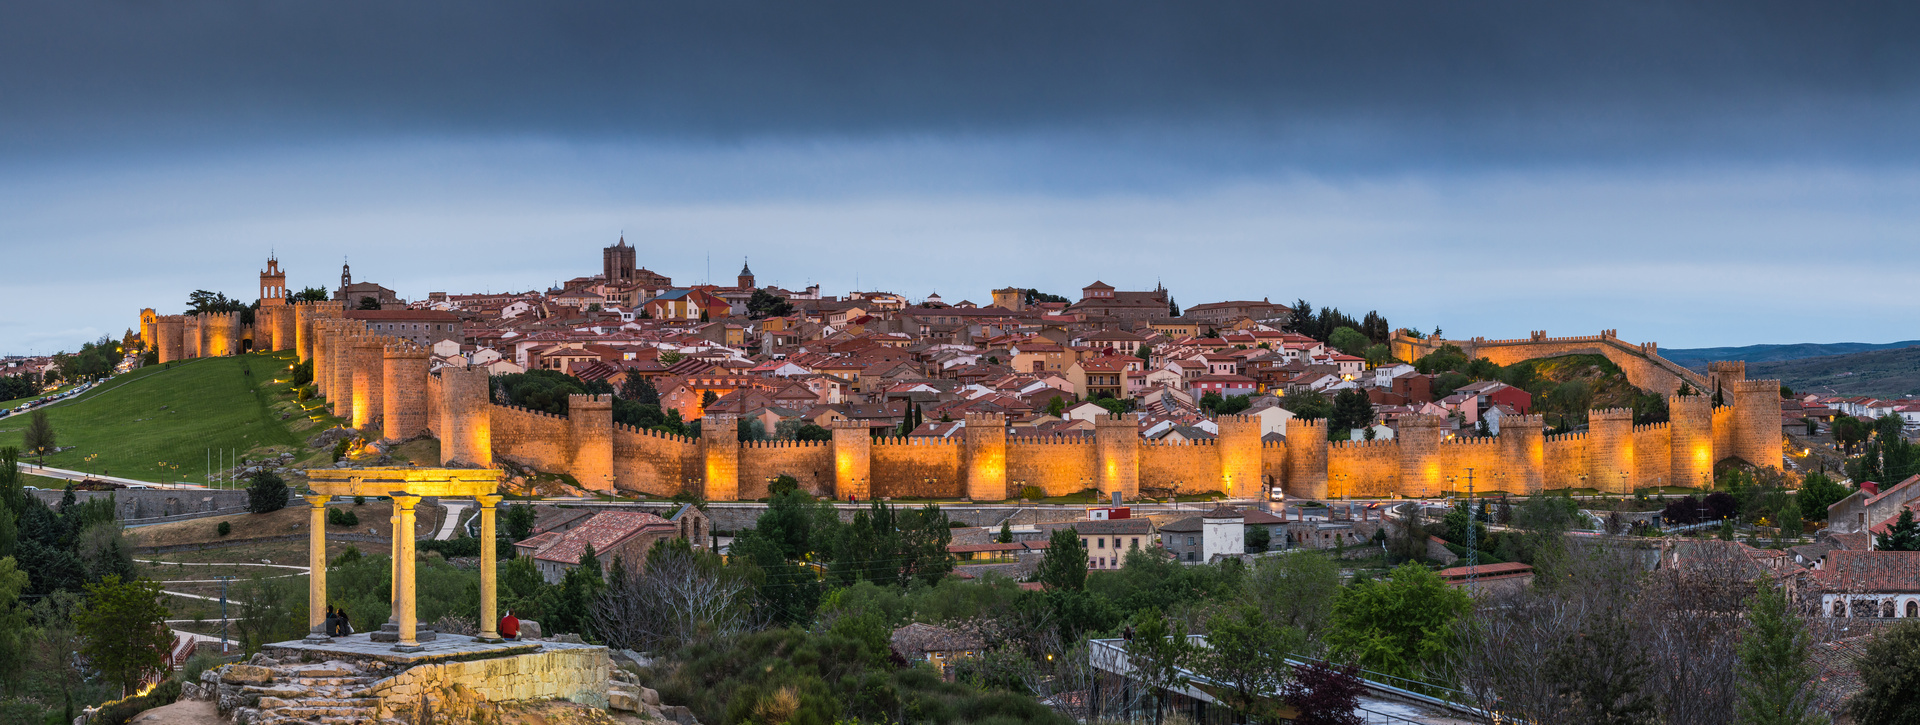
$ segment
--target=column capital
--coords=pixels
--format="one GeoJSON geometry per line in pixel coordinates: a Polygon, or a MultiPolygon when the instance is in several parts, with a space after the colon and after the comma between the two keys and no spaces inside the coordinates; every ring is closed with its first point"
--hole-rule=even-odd
{"type": "Polygon", "coordinates": [[[484,509],[490,509],[495,507],[504,500],[504,496],[495,494],[490,494],[486,495],[477,495],[473,497],[480,507],[484,509]]]}
{"type": "Polygon", "coordinates": [[[417,504],[421,501],[422,497],[415,495],[410,495],[403,492],[392,492],[388,495],[393,502],[397,511],[412,511],[417,504]]]}
{"type": "Polygon", "coordinates": [[[302,496],[314,509],[323,508],[332,501],[332,496],[327,494],[307,494],[302,496]]]}

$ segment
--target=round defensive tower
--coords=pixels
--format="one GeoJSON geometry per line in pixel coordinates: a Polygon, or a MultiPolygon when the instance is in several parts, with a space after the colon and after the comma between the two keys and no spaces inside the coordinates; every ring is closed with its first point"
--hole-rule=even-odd
{"type": "Polygon", "coordinates": [[[1306,420],[1295,417],[1288,419],[1286,430],[1285,478],[1284,489],[1288,497],[1316,500],[1328,498],[1328,444],[1325,420],[1306,420]]]}
{"type": "Polygon", "coordinates": [[[1400,451],[1400,465],[1401,495],[1418,498],[1438,496],[1448,492],[1448,476],[1458,474],[1444,469],[1439,448],[1445,433],[1445,419],[1438,416],[1412,415],[1400,418],[1396,438],[1400,451]]]}
{"type": "Polygon", "coordinates": [[[1001,501],[1007,498],[1007,439],[1005,416],[997,413],[966,413],[964,417],[964,439],[966,443],[967,467],[967,497],[975,501],[1001,501]]]}
{"type": "Polygon", "coordinates": [[[442,407],[445,417],[442,423],[444,430],[440,441],[442,466],[492,467],[489,385],[489,377],[485,369],[446,367],[439,370],[443,398],[442,407]]]}
{"type": "Polygon", "coordinates": [[[1635,454],[1632,431],[1633,413],[1632,408],[1615,408],[1589,410],[1588,444],[1589,448],[1589,476],[1586,486],[1608,493],[1631,493],[1639,483],[1632,478],[1635,471],[1635,454]]]}
{"type": "Polygon", "coordinates": [[[1233,498],[1267,498],[1262,489],[1263,474],[1260,424],[1257,418],[1245,415],[1224,415],[1217,418],[1219,435],[1216,446],[1221,466],[1223,491],[1233,498]]]}
{"type": "Polygon", "coordinates": [[[352,393],[353,403],[351,426],[360,431],[379,426],[384,409],[384,363],[385,339],[369,334],[355,336],[352,345],[351,357],[352,393]]]}
{"type": "Polygon", "coordinates": [[[155,323],[155,343],[160,363],[168,363],[185,359],[184,351],[185,317],[178,315],[156,316],[155,323]]]}
{"type": "Polygon", "coordinates": [[[871,492],[870,468],[872,439],[866,425],[859,421],[844,419],[828,421],[831,431],[835,473],[834,495],[836,499],[850,499],[860,500],[870,498],[871,492]]]}
{"type": "Polygon", "coordinates": [[[1783,468],[1784,436],[1781,423],[1782,411],[1779,380],[1744,380],[1734,383],[1728,399],[1734,408],[1734,421],[1733,454],[1756,466],[1762,467],[1783,468]]]}
{"type": "Polygon", "coordinates": [[[1501,419],[1498,437],[1509,474],[1506,485],[1511,489],[1508,493],[1527,495],[1537,494],[1544,489],[1545,458],[1544,451],[1544,421],[1541,415],[1526,415],[1507,416],[1501,419]]]}
{"type": "Polygon", "coordinates": [[[382,437],[389,441],[402,441],[419,435],[427,431],[427,381],[429,369],[429,355],[426,349],[403,342],[385,346],[383,357],[383,392],[382,437]]]}
{"type": "Polygon", "coordinates": [[[1706,488],[1712,485],[1712,471],[1716,453],[1713,447],[1712,414],[1712,401],[1707,394],[1672,396],[1668,398],[1671,444],[1668,485],[1706,488]]]}

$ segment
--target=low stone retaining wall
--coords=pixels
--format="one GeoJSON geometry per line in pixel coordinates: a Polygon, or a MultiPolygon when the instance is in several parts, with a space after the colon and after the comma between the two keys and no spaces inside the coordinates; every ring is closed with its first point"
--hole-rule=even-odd
{"type": "MultiPolygon", "coordinates": [[[[309,542],[309,534],[294,534],[281,536],[223,540],[199,543],[137,547],[133,550],[138,554],[160,554],[204,551],[224,548],[283,542],[309,542]]],[[[338,533],[330,533],[326,536],[329,542],[341,541],[378,544],[384,546],[391,545],[391,539],[364,534],[338,533]]]]}
{"type": "Polygon", "coordinates": [[[427,722],[422,716],[430,713],[432,719],[442,721],[481,721],[475,717],[487,703],[550,699],[562,699],[596,708],[607,708],[611,665],[608,649],[599,646],[546,642],[540,652],[506,657],[417,665],[368,687],[368,696],[381,699],[381,712],[414,722],[427,722]]]}

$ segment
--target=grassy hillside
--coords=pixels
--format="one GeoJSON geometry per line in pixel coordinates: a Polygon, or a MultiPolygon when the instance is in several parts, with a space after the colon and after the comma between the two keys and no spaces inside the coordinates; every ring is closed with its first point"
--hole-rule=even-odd
{"type": "Polygon", "coordinates": [[[1920,345],[1920,339],[1891,343],[1833,343],[1769,344],[1733,347],[1697,348],[1663,348],[1660,352],[1662,357],[1685,366],[1704,371],[1708,362],[1719,360],[1754,362],[1777,362],[1816,357],[1841,355],[1878,350],[1902,348],[1920,345]]]}
{"type": "MultiPolygon", "coordinates": [[[[274,355],[259,354],[187,361],[167,366],[150,366],[121,376],[75,400],[45,408],[55,430],[58,445],[75,449],[46,456],[48,466],[105,473],[144,480],[202,482],[208,449],[237,449],[242,457],[263,458],[270,452],[292,450],[304,458],[303,440],[312,433],[340,422],[317,411],[305,412],[292,400],[291,386],[284,382],[294,355],[290,351],[274,355]]],[[[0,446],[19,446],[28,417],[20,415],[0,422],[0,446]]]]}
{"type": "Polygon", "coordinates": [[[1747,370],[1749,378],[1762,379],[1777,378],[1795,391],[1854,396],[1899,397],[1920,395],[1920,346],[1809,358],[1789,361],[1749,364],[1747,370]]]}

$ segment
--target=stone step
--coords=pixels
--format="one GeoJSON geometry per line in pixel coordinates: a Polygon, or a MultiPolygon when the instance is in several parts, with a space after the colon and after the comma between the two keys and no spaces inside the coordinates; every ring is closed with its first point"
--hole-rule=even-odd
{"type": "MultiPolygon", "coordinates": [[[[331,676],[329,677],[291,677],[286,679],[298,685],[309,687],[334,687],[346,685],[356,685],[374,681],[378,678],[366,676],[331,676]]],[[[276,682],[281,681],[277,677],[276,682]]]]}
{"type": "Polygon", "coordinates": [[[378,712],[372,708],[339,707],[277,707],[272,710],[273,714],[300,720],[311,720],[328,717],[349,718],[362,722],[372,720],[378,712]]]}

